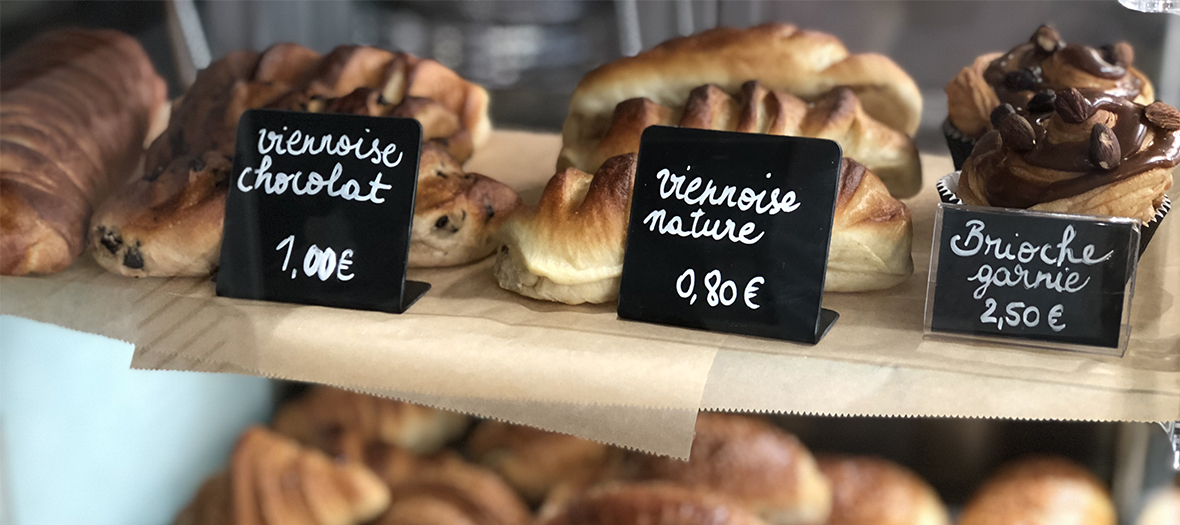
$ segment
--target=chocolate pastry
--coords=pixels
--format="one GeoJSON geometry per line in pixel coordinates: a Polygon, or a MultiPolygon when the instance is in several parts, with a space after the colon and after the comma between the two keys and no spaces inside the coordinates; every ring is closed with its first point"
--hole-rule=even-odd
{"type": "Polygon", "coordinates": [[[949,516],[936,491],[924,480],[908,469],[887,460],[871,457],[843,456],[827,456],[818,458],[819,469],[832,484],[833,494],[833,509],[824,525],[950,525],[949,516]]]}
{"type": "MultiPolygon", "coordinates": [[[[97,210],[91,225],[91,251],[99,263],[110,271],[131,276],[208,275],[218,263],[227,190],[238,119],[248,109],[261,108],[415,118],[422,122],[424,143],[433,144],[427,170],[446,162],[437,158],[448,155],[456,159],[445,168],[452,174],[490,134],[486,92],[435,61],[365,46],[341,46],[324,56],[295,44],[277,44],[260,54],[249,51],[232,52],[199,73],[194,84],[175,106],[167,131],[148,148],[144,176],[124,187],[97,210]]],[[[462,182],[422,183],[418,193],[425,206],[415,208],[437,222],[443,214],[459,217],[475,215],[463,221],[447,221],[444,229],[413,228],[409,266],[444,266],[467,262],[490,254],[495,249],[489,239],[518,203],[512,189],[480,175],[459,173],[462,182]]]]}
{"type": "Polygon", "coordinates": [[[1026,117],[1018,112],[1005,115],[996,129],[983,136],[963,166],[957,193],[965,204],[1031,209],[1043,211],[1128,217],[1150,222],[1173,183],[1172,171],[1180,161],[1180,112],[1158,101],[1146,107],[1128,100],[1096,91],[1071,88],[1055,92],[1055,109],[1026,117]]]}
{"type": "Polygon", "coordinates": [[[684,99],[661,104],[647,98],[636,98],[623,101],[616,106],[608,126],[600,141],[588,147],[576,148],[567,145],[558,166],[569,165],[588,172],[596,171],[606,159],[622,154],[638,152],[642,133],[650,125],[675,125],[692,128],[822,138],[839,142],[845,156],[861,162],[878,175],[894,196],[907,197],[916,194],[921,186],[921,171],[918,152],[910,136],[884,125],[869,115],[852,88],[837,87],[807,102],[787,92],[768,89],[758,80],[745,81],[733,96],[715,84],[701,85],[690,91],[684,99]]]}
{"type": "MultiPolygon", "coordinates": [[[[571,167],[555,175],[547,184],[537,209],[523,210],[511,218],[502,231],[505,244],[498,254],[494,272],[501,287],[532,298],[571,304],[608,302],[617,299],[630,209],[630,197],[636,166],[635,153],[610,158],[592,175],[571,167]]],[[[912,221],[909,209],[891,196],[880,179],[858,162],[845,158],[842,162],[825,286],[828,291],[860,291],[884,289],[900,284],[912,274],[912,221]]]]}
{"type": "Polygon", "coordinates": [[[1028,41],[1015,47],[1006,53],[993,53],[982,55],[969,67],[965,68],[945,86],[948,99],[948,121],[957,133],[968,139],[978,139],[987,131],[996,127],[993,118],[1005,116],[994,113],[1014,111],[1030,119],[1052,108],[1051,93],[1073,88],[1080,90],[1090,98],[1125,98],[1145,105],[1155,100],[1152,83],[1133,66],[1134,54],[1130,45],[1124,42],[1095,48],[1075,43],[1066,43],[1053,28],[1042,24],[1028,41]]]}
{"type": "Polygon", "coordinates": [[[612,485],[598,487],[562,506],[542,509],[536,523],[540,525],[766,525],[766,523],[739,505],[712,492],[687,488],[667,483],[648,483],[612,485]]]}
{"type": "Polygon", "coordinates": [[[1113,502],[1106,490],[1093,475],[1084,468],[1065,459],[1037,457],[1024,459],[1004,467],[981,487],[964,508],[959,517],[958,525],[1006,525],[1016,523],[1031,525],[1081,524],[1088,525],[1115,525],[1117,521],[1113,502]]]}
{"type": "Polygon", "coordinates": [[[233,452],[228,470],[208,480],[201,488],[195,498],[176,518],[173,525],[358,525],[368,522],[385,511],[390,501],[390,491],[373,472],[356,463],[336,463],[323,454],[260,427],[254,427],[244,432],[233,452]]]}
{"type": "Polygon", "coordinates": [[[45,33],[12,53],[0,66],[0,266],[1,274],[55,273],[68,267],[85,248],[87,231],[93,208],[131,175],[143,153],[143,145],[166,112],[166,87],[140,44],[130,36],[117,31],[72,29],[45,33]]]}

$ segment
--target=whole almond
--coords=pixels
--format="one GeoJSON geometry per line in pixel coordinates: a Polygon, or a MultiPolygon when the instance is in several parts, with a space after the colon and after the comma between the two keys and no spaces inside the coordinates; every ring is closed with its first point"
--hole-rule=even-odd
{"type": "Polygon", "coordinates": [[[1011,104],[1003,103],[995,108],[990,115],[990,121],[993,127],[994,128],[998,128],[1001,120],[1009,115],[1016,113],[1014,108],[1011,104]]]}
{"type": "Polygon", "coordinates": [[[1180,111],[1169,105],[1159,101],[1154,101],[1144,109],[1145,115],[1149,122],[1166,131],[1173,131],[1180,130],[1180,111]]]}
{"type": "Polygon", "coordinates": [[[1111,170],[1118,167],[1121,161],[1121,147],[1114,132],[1104,124],[1098,123],[1092,128],[1089,149],[1090,162],[1102,170],[1111,170]]]}
{"type": "Polygon", "coordinates": [[[1009,148],[1019,152],[1023,152],[1031,150],[1035,145],[1035,132],[1028,120],[1017,114],[1011,114],[1001,120],[997,128],[1005,145],[1009,148]]]}
{"type": "Polygon", "coordinates": [[[1059,33],[1053,28],[1047,25],[1041,25],[1036,31],[1030,40],[1037,45],[1040,50],[1046,53],[1052,53],[1064,46],[1059,33]]]}
{"type": "Polygon", "coordinates": [[[1104,59],[1108,62],[1115,65],[1126,67],[1132,65],[1134,61],[1134,51],[1132,46],[1126,42],[1120,42],[1115,44],[1108,44],[1101,47],[1100,50],[1104,59]]]}
{"type": "Polygon", "coordinates": [[[1031,98],[1027,104],[1027,109],[1030,114],[1037,114],[1050,112],[1054,110],[1056,96],[1053,91],[1047,90],[1038,93],[1031,98]]]}
{"type": "Polygon", "coordinates": [[[1057,92],[1057,96],[1054,104],[1054,108],[1061,119],[1068,123],[1078,124],[1084,122],[1093,115],[1093,108],[1089,101],[1075,88],[1069,88],[1057,92]]]}
{"type": "Polygon", "coordinates": [[[1036,76],[1032,72],[1027,69],[1020,69],[1006,74],[1004,80],[1005,85],[1008,89],[1016,91],[1031,90],[1035,88],[1037,80],[1036,76]]]}

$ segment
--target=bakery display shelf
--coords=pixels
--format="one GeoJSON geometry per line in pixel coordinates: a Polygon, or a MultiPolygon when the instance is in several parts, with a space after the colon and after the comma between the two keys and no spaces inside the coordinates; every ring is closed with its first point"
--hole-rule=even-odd
{"type": "MultiPolygon", "coordinates": [[[[612,304],[575,307],[527,299],[499,288],[488,260],[460,267],[410,271],[408,278],[432,283],[432,291],[403,315],[218,298],[210,278],[134,279],[107,273],[86,257],[61,275],[2,278],[1,312],[135,343],[134,368],[231,372],[323,383],[569,432],[629,446],[671,454],[686,452],[697,409],[844,415],[941,416],[1044,419],[1157,421],[1180,419],[1180,309],[1180,226],[1165,220],[1140,264],[1133,306],[1131,343],[1125,358],[1008,349],[922,339],[922,322],[936,195],[932,182],[954,169],[948,156],[923,155],[925,189],[907,202],[914,214],[914,275],[901,285],[882,292],[827,294],[823,305],[842,315],[824,341],[814,346],[618,320],[612,304]]],[[[553,171],[561,140],[555,135],[498,131],[467,165],[467,171],[489,175],[516,188],[526,203],[534,203],[553,171]]]]}

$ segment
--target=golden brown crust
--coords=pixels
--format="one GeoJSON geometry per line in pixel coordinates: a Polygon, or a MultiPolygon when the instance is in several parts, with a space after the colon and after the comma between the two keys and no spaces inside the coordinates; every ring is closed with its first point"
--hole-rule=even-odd
{"type": "Polygon", "coordinates": [[[1173,486],[1164,488],[1155,493],[1151,496],[1137,520],[1135,525],[1180,525],[1180,487],[1173,486]]]}
{"type": "Polygon", "coordinates": [[[822,456],[818,460],[818,467],[832,485],[833,495],[833,508],[825,525],[946,525],[950,522],[947,510],[932,487],[910,470],[886,460],[872,457],[822,456]]]}
{"type": "Polygon", "coordinates": [[[1003,468],[986,482],[966,505],[959,518],[958,525],[1004,525],[1014,523],[1033,525],[1065,524],[1110,525],[1117,523],[1113,504],[1106,490],[1090,472],[1073,462],[1059,458],[1034,457],[1018,461],[1003,468]]]}
{"type": "MultiPolygon", "coordinates": [[[[264,107],[297,111],[331,112],[415,118],[423,122],[424,142],[437,144],[460,162],[466,160],[490,133],[486,91],[431,60],[365,46],[341,46],[324,56],[294,44],[277,44],[260,54],[248,51],[232,52],[199,73],[196,82],[174,108],[169,128],[148,150],[144,178],[132,182],[94,213],[91,250],[98,262],[109,270],[129,276],[208,275],[218,263],[229,170],[213,156],[232,160],[238,119],[246,110],[264,107]]],[[[448,247],[445,251],[411,258],[411,266],[453,265],[487,255],[492,250],[486,246],[498,221],[472,221],[477,230],[460,238],[482,244],[448,247]]],[[[509,188],[478,176],[478,192],[452,194],[450,213],[460,215],[472,206],[493,205],[492,214],[508,215],[517,201],[509,188]]],[[[426,195],[437,202],[437,195],[426,195]]]]}
{"type": "Polygon", "coordinates": [[[18,50],[0,66],[0,264],[0,274],[53,273],[64,269],[84,250],[87,227],[93,207],[131,173],[143,152],[143,143],[156,117],[165,105],[166,87],[136,39],[117,31],[71,29],[44,34],[18,50]]]}
{"type": "Polygon", "coordinates": [[[773,525],[806,524],[822,524],[829,514],[832,495],[830,484],[820,473],[810,452],[797,438],[760,418],[733,414],[702,413],[698,416],[696,430],[689,461],[649,455],[638,455],[633,458],[633,472],[623,474],[632,479],[664,481],[691,488],[716,492],[743,505],[773,525]]]}
{"type": "Polygon", "coordinates": [[[376,475],[362,466],[352,463],[335,463],[320,452],[302,447],[295,442],[259,427],[253,427],[242,434],[231,458],[229,471],[211,479],[202,487],[193,501],[175,520],[175,525],[358,525],[374,518],[387,508],[390,500],[389,490],[376,475]]]}
{"type": "Polygon", "coordinates": [[[334,457],[340,457],[359,462],[364,458],[365,447],[374,442],[400,446],[416,453],[430,453],[438,450],[449,441],[459,436],[467,427],[468,417],[460,414],[325,386],[314,386],[300,397],[285,404],[276,413],[273,426],[277,432],[319,449],[334,457]]]}
{"type": "Polygon", "coordinates": [[[546,431],[530,427],[488,420],[477,425],[467,442],[467,452],[472,459],[499,474],[531,503],[541,502],[557,485],[574,482],[586,484],[594,482],[604,475],[615,450],[603,444],[573,436],[546,431]]]}
{"type": "Polygon", "coordinates": [[[584,147],[566,144],[558,166],[572,166],[588,172],[596,170],[605,159],[621,154],[638,152],[643,129],[652,125],[676,125],[689,128],[825,138],[840,143],[844,155],[862,162],[879,175],[895,196],[906,197],[916,194],[921,186],[921,171],[918,152],[910,137],[885,125],[868,115],[856,93],[848,87],[837,87],[815,97],[810,103],[785,91],[769,90],[763,81],[752,80],[743,83],[731,93],[714,84],[700,85],[689,91],[684,99],[662,104],[647,98],[628,99],[616,106],[604,133],[596,141],[587,141],[584,147]]]}
{"type": "Polygon", "coordinates": [[[739,505],[710,492],[695,490],[666,483],[648,483],[603,486],[592,490],[562,507],[544,510],[538,518],[537,525],[766,525],[763,521],[739,505]]]}

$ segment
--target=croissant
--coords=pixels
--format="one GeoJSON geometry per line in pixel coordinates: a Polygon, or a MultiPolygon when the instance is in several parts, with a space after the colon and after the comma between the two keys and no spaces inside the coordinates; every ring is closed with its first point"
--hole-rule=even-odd
{"type": "Polygon", "coordinates": [[[1003,468],[986,482],[968,502],[959,517],[958,525],[998,525],[1016,523],[1031,525],[1046,525],[1066,523],[1093,525],[1113,525],[1117,523],[1114,505],[1107,491],[1092,474],[1082,467],[1064,459],[1038,457],[1024,459],[1003,468]]]}
{"type": "Polygon", "coordinates": [[[739,505],[716,494],[665,483],[639,483],[598,487],[563,506],[543,509],[537,521],[537,525],[766,525],[763,521],[739,505]]]}
{"type": "Polygon", "coordinates": [[[246,431],[240,438],[231,458],[229,470],[210,479],[201,488],[196,497],[174,521],[174,525],[359,525],[377,517],[389,506],[390,491],[376,475],[361,465],[350,463],[335,463],[322,453],[309,449],[260,427],[254,427],[246,431]]]}
{"type": "Polygon", "coordinates": [[[495,421],[487,420],[478,424],[467,441],[467,452],[472,459],[500,475],[531,503],[541,502],[557,487],[566,483],[591,483],[601,478],[606,472],[614,455],[614,449],[603,444],[569,435],[495,421]]]}
{"type": "Polygon", "coordinates": [[[1075,88],[1096,95],[1130,99],[1145,106],[1154,100],[1154,89],[1149,79],[1133,66],[1134,58],[1133,48],[1125,42],[1096,48],[1063,41],[1059,33],[1049,26],[1041,25],[1029,40],[1004,53],[991,53],[980,56],[969,66],[962,69],[946,86],[948,102],[948,122],[960,133],[977,140],[987,131],[994,128],[990,115],[1004,103],[1023,114],[1043,103],[1045,97],[1035,98],[1040,93],[1075,88]]]}
{"type": "Polygon", "coordinates": [[[894,196],[907,197],[916,194],[921,186],[921,172],[918,151],[910,137],[879,122],[868,115],[852,88],[840,87],[818,96],[812,104],[783,91],[768,90],[758,80],[742,84],[736,98],[714,84],[701,85],[688,93],[686,99],[666,107],[646,98],[627,99],[617,105],[605,133],[596,145],[585,149],[565,148],[563,155],[570,165],[588,172],[596,170],[605,159],[626,153],[638,152],[642,131],[652,125],[676,125],[693,128],[833,139],[842,146],[844,156],[863,163],[883,180],[894,196]]]}
{"type": "Polygon", "coordinates": [[[887,460],[870,457],[828,456],[818,458],[819,469],[832,485],[833,493],[833,506],[825,525],[950,525],[949,516],[936,491],[924,480],[908,469],[887,460]]]}
{"type": "Polygon", "coordinates": [[[396,445],[420,454],[432,453],[463,433],[468,424],[468,417],[461,414],[325,386],[314,386],[300,397],[281,406],[274,417],[273,426],[277,432],[323,451],[331,456],[356,461],[363,460],[365,447],[374,442],[396,445]]]}
{"type": "Polygon", "coordinates": [[[964,164],[956,194],[965,204],[1018,208],[1054,212],[1129,217],[1150,223],[1173,183],[1172,171],[1180,162],[1180,112],[1160,102],[1144,107],[1122,98],[1102,96],[1091,100],[1078,90],[1063,90],[1055,94],[1059,107],[1026,117],[1016,113],[1004,116],[999,129],[985,133],[964,164]]]}
{"type": "MultiPolygon", "coordinates": [[[[148,148],[143,177],[128,184],[98,209],[91,224],[91,251],[97,261],[110,271],[131,276],[207,275],[218,264],[228,182],[239,116],[248,109],[261,108],[416,118],[423,126],[423,141],[435,144],[425,170],[447,162],[447,171],[468,158],[490,133],[486,91],[434,61],[365,46],[341,46],[324,56],[295,44],[278,44],[260,54],[248,51],[232,52],[199,73],[194,84],[174,108],[168,130],[148,148]],[[445,154],[455,158],[455,162],[439,160],[445,154]]],[[[424,183],[419,192],[425,205],[415,209],[438,221],[442,215],[477,215],[460,223],[447,221],[446,228],[413,228],[409,266],[438,266],[458,264],[489,255],[495,247],[487,240],[518,204],[512,189],[481,176],[462,174],[463,183],[424,183]],[[475,230],[456,236],[458,228],[475,230]]],[[[419,179],[430,178],[420,169],[419,179]]]]}
{"type": "MultiPolygon", "coordinates": [[[[536,209],[520,211],[509,220],[501,234],[505,243],[497,257],[494,272],[501,287],[532,298],[572,304],[608,302],[617,299],[630,209],[630,196],[636,170],[636,155],[626,154],[607,160],[594,176],[571,167],[551,178],[536,209]]],[[[912,274],[912,218],[907,206],[890,196],[881,181],[861,164],[846,158],[842,162],[825,285],[827,291],[862,291],[889,288],[902,282],[912,274]]]]}
{"type": "Polygon", "coordinates": [[[156,73],[145,51],[133,37],[116,31],[70,29],[43,34],[17,50],[0,65],[0,261],[0,274],[55,273],[68,267],[85,248],[88,223],[95,205],[131,175],[143,152],[143,145],[157,117],[164,116],[166,85],[156,73]]]}

